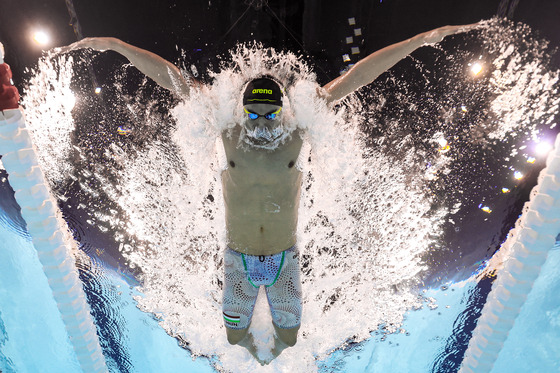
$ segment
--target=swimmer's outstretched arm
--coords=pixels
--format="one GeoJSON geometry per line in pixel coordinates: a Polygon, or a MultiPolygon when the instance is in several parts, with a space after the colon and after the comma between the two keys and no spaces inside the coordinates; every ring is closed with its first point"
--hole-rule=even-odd
{"type": "Polygon", "coordinates": [[[373,82],[376,78],[419,47],[440,42],[445,36],[470,30],[480,24],[476,24],[457,26],[446,26],[419,34],[409,39],[386,47],[371,54],[358,62],[346,73],[335,79],[323,87],[326,92],[326,98],[329,103],[343,98],[363,86],[373,82]]]}
{"type": "Polygon", "coordinates": [[[189,83],[183,76],[178,68],[172,63],[153,53],[131,45],[116,38],[108,37],[94,37],[83,39],[66,47],[60,48],[56,52],[67,52],[73,50],[84,48],[91,48],[97,51],[102,51],[112,50],[124,56],[140,71],[152,79],[161,86],[177,94],[182,97],[188,97],[190,89],[189,83]]]}

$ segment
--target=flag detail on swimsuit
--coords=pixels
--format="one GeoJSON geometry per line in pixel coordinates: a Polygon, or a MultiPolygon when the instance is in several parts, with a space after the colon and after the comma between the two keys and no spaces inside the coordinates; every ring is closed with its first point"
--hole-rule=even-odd
{"type": "Polygon", "coordinates": [[[227,314],[224,312],[223,311],[223,316],[225,321],[229,323],[233,323],[236,324],[240,322],[240,316],[235,316],[227,314]]]}

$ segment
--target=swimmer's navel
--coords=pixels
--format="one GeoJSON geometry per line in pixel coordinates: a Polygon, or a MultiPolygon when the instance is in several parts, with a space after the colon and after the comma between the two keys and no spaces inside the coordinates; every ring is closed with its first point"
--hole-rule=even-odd
{"type": "Polygon", "coordinates": [[[294,166],[295,162],[294,161],[290,161],[288,165],[289,168],[292,168],[294,166]]]}
{"type": "Polygon", "coordinates": [[[234,161],[230,161],[229,164],[233,169],[235,166],[235,165],[234,161]]]}

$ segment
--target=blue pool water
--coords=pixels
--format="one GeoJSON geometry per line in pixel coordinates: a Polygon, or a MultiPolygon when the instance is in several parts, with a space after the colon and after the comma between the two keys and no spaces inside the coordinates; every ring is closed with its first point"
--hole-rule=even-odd
{"type": "MultiPolygon", "coordinates": [[[[60,315],[35,250],[26,232],[20,228],[21,219],[4,171],[1,193],[2,207],[0,214],[1,227],[0,251],[0,371],[7,373],[14,372],[81,372],[60,315]]],[[[85,283],[89,299],[96,298],[102,294],[111,301],[99,304],[94,313],[100,334],[107,337],[101,341],[112,372],[177,372],[182,371],[213,372],[205,358],[194,361],[186,350],[179,347],[176,340],[168,336],[151,316],[138,310],[133,299],[134,291],[125,278],[110,268],[101,266],[96,269],[97,280],[85,283]]]]}
{"type": "MultiPolygon", "coordinates": [[[[4,172],[2,178],[0,221],[0,368],[1,372],[81,372],[36,253],[25,231],[4,172]]],[[[382,329],[374,332],[369,340],[334,351],[328,358],[316,362],[321,372],[455,372],[459,367],[471,333],[492,282],[488,277],[478,281],[474,277],[442,288],[425,289],[423,296],[434,300],[418,310],[408,312],[401,330],[391,334],[384,333],[382,329]]],[[[82,273],[82,279],[95,273],[98,280],[84,283],[89,300],[99,297],[109,301],[94,308],[94,316],[108,366],[112,372],[210,372],[215,371],[207,357],[192,358],[188,349],[180,347],[177,340],[167,335],[154,318],[138,309],[133,298],[135,291],[129,278],[99,261],[96,268],[82,273]]],[[[560,252],[557,245],[551,252],[491,372],[558,372],[560,368],[560,298],[556,296],[560,290],[560,252]]]]}

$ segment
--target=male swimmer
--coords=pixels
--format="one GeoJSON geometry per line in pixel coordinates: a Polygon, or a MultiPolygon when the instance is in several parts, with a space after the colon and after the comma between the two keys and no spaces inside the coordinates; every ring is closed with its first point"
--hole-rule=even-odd
{"type": "MultiPolygon", "coordinates": [[[[291,87],[280,87],[273,77],[261,77],[247,83],[242,93],[244,119],[232,130],[225,131],[222,136],[228,166],[221,174],[226,213],[227,243],[224,255],[225,278],[223,296],[223,316],[228,342],[244,347],[262,364],[268,364],[285,349],[295,345],[301,321],[302,301],[296,232],[302,175],[295,165],[302,147],[302,136],[285,132],[283,128],[283,91],[291,87]],[[248,333],[259,287],[265,288],[273,320],[275,344],[268,357],[258,356],[252,334],[248,333]]],[[[474,25],[464,26],[447,26],[423,33],[375,52],[357,63],[346,73],[327,84],[318,92],[327,106],[371,82],[417,48],[441,41],[445,36],[471,29],[474,25]]],[[[87,38],[61,49],[62,52],[82,48],[92,48],[98,51],[113,50],[123,55],[142,72],[162,86],[185,98],[189,95],[190,85],[176,66],[151,52],[140,49],[115,38],[87,38]]]]}

